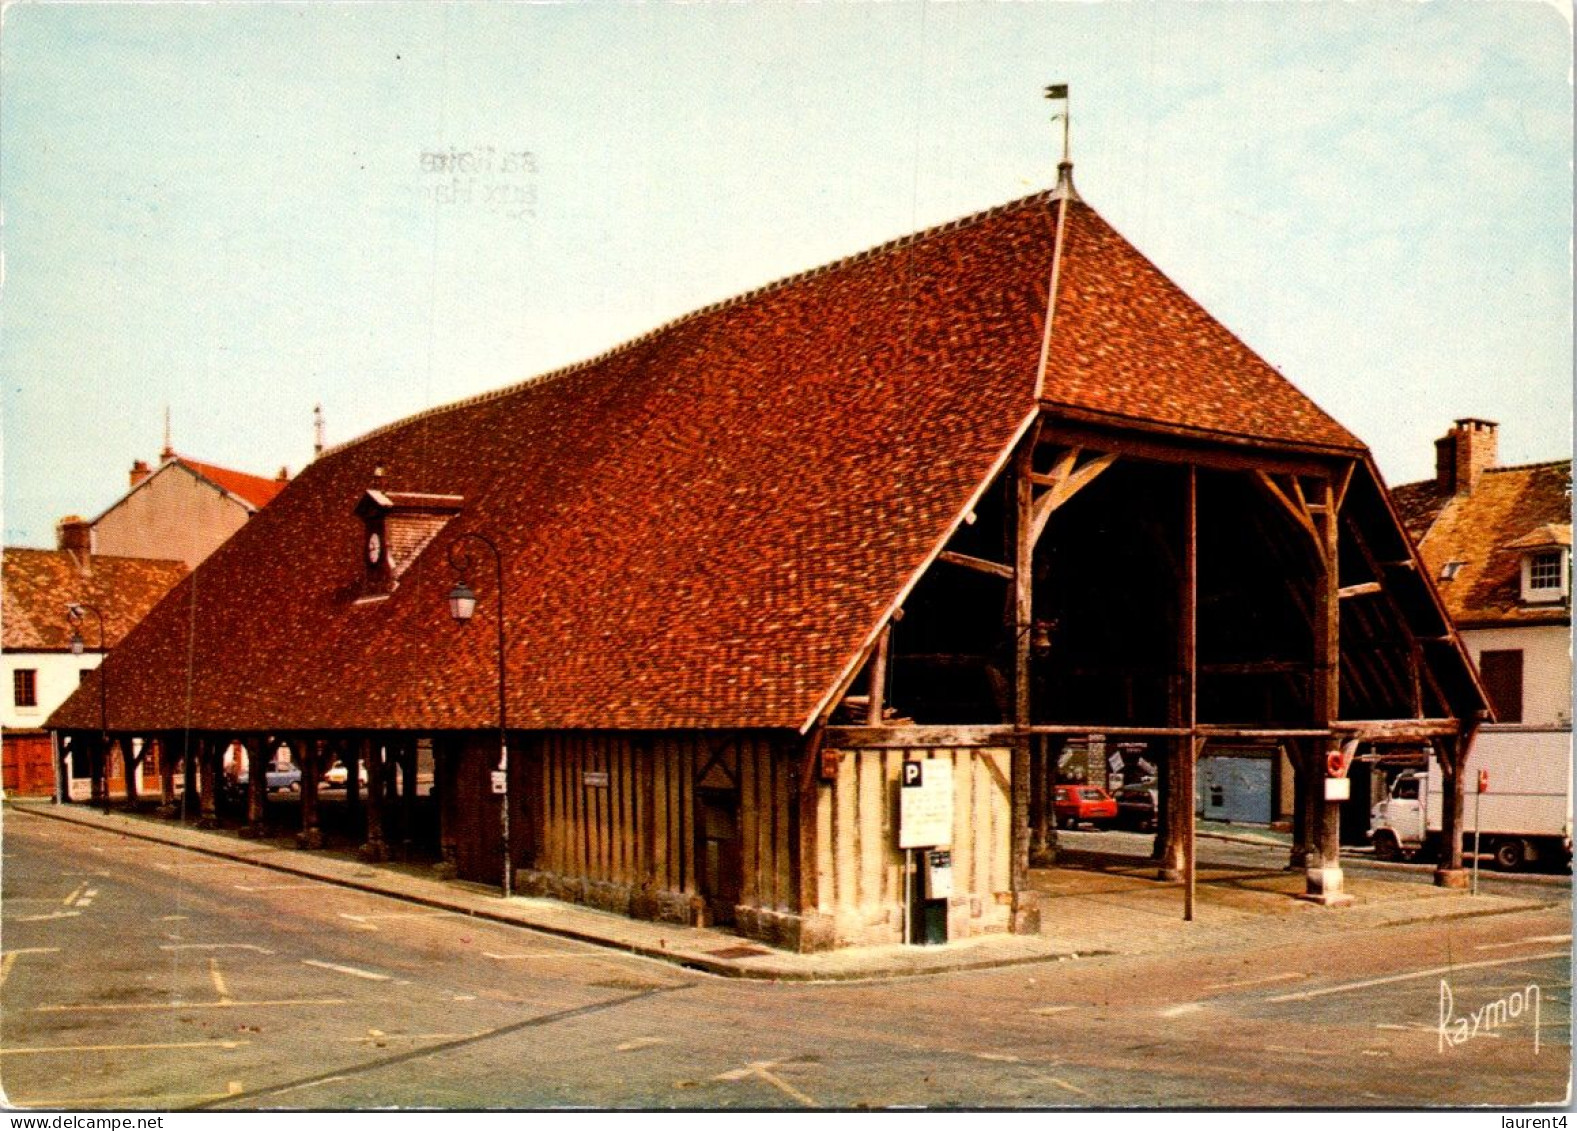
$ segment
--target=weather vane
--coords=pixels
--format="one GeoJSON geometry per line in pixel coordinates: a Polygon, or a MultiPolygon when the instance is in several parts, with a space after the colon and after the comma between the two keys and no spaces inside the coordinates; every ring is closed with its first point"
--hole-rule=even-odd
{"type": "Polygon", "coordinates": [[[1045,87],[1045,96],[1048,100],[1064,102],[1062,110],[1052,116],[1051,121],[1062,120],[1064,128],[1063,133],[1063,152],[1062,161],[1065,165],[1070,162],[1070,130],[1071,108],[1068,84],[1054,84],[1045,87]]]}

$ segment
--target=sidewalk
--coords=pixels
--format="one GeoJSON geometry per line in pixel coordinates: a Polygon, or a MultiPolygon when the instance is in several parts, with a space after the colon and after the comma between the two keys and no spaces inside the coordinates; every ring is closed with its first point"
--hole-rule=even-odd
{"type": "Polygon", "coordinates": [[[1329,910],[1296,899],[1304,878],[1296,873],[1209,865],[1199,867],[1195,922],[1182,922],[1182,887],[1156,882],[1152,865],[1132,858],[1065,853],[1065,867],[1032,871],[1032,887],[1041,893],[1042,932],[1039,936],[989,935],[937,947],[900,946],[863,947],[816,954],[781,952],[724,930],[652,923],[553,900],[519,897],[506,900],[486,886],[434,877],[428,868],[396,864],[368,865],[349,852],[299,850],[286,838],[253,841],[226,830],[200,830],[155,817],[101,812],[84,806],[8,801],[9,812],[65,821],[385,896],[647,956],[720,976],[791,981],[858,980],[912,976],[1097,955],[1138,954],[1264,943],[1434,920],[1534,910],[1547,901],[1466,893],[1376,878],[1348,876],[1355,905],[1329,910]]]}

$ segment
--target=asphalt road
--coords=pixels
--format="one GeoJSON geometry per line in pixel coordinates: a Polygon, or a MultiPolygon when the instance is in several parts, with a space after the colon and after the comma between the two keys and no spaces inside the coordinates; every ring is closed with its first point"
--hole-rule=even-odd
{"type": "Polygon", "coordinates": [[[907,980],[854,984],[770,984],[719,979],[522,929],[497,925],[12,811],[5,814],[0,981],[0,1078],[10,1105],[59,1109],[633,1107],[644,1108],[1314,1106],[1508,1105],[1565,1100],[1570,1070],[1570,888],[1545,885],[1547,910],[1425,923],[1269,947],[1246,939],[1172,956],[1102,957],[907,980]]]}

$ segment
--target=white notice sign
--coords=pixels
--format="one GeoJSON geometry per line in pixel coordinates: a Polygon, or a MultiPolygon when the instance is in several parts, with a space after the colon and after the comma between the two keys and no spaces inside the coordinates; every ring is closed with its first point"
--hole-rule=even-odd
{"type": "Polygon", "coordinates": [[[903,765],[900,793],[899,847],[904,849],[920,847],[943,847],[951,845],[953,832],[954,783],[952,762],[947,759],[930,759],[922,761],[906,761],[903,765]]]}

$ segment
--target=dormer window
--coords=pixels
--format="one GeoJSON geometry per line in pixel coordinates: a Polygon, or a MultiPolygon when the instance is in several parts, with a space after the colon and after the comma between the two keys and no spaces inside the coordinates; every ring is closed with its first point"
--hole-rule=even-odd
{"type": "Polygon", "coordinates": [[[401,576],[454,515],[460,511],[463,500],[460,496],[388,491],[373,489],[366,492],[356,507],[356,513],[363,521],[361,555],[365,568],[364,599],[382,597],[392,592],[401,576]]]}
{"type": "Polygon", "coordinates": [[[1445,562],[1440,573],[1440,580],[1445,581],[1449,581],[1454,579],[1466,564],[1466,562],[1459,560],[1453,560],[1445,562]]]}
{"type": "Polygon", "coordinates": [[[1568,577],[1568,551],[1563,548],[1553,548],[1525,554],[1522,559],[1522,600],[1531,603],[1542,603],[1560,601],[1566,598],[1569,592],[1568,577]]]}

